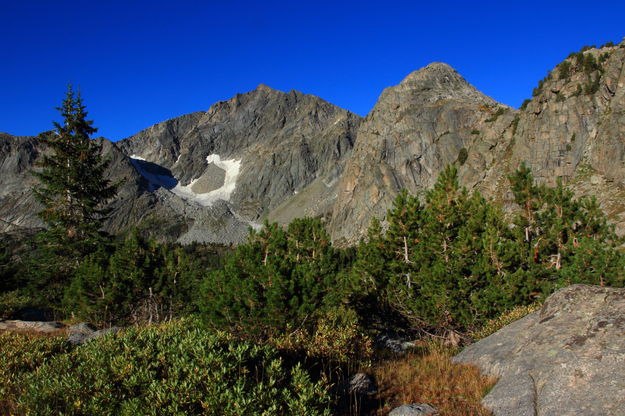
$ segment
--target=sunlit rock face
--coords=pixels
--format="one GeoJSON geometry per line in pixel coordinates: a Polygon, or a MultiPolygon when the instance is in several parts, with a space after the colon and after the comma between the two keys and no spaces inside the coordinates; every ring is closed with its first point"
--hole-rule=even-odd
{"type": "Polygon", "coordinates": [[[360,117],[315,97],[294,91],[283,93],[261,84],[256,90],[213,105],[207,112],[190,114],[155,125],[119,143],[120,147],[136,161],[135,165],[146,179],[150,189],[160,188],[160,192],[168,191],[188,203],[217,209],[216,201],[245,226],[256,226],[264,217],[286,223],[294,218],[307,215],[329,217],[336,197],[335,189],[347,158],[352,149],[360,117]],[[159,169],[167,173],[168,177],[158,176],[159,169]]]}
{"type": "Polygon", "coordinates": [[[574,285],[560,290],[549,297],[541,309],[505,327],[488,337],[468,347],[453,359],[457,362],[477,365],[483,372],[498,378],[498,382],[482,402],[496,416],[530,415],[549,416],[572,415],[622,415],[625,411],[625,336],[625,289],[609,288],[586,285],[574,285]]]}
{"type": "Polygon", "coordinates": [[[457,162],[461,151],[468,152],[468,159],[462,161],[460,174],[464,184],[478,182],[493,159],[502,120],[511,120],[514,110],[496,102],[478,91],[448,65],[441,63],[433,63],[409,75],[399,85],[385,89],[371,113],[365,118],[359,129],[355,148],[349,159],[340,183],[331,228],[334,239],[355,243],[364,233],[373,217],[383,218],[399,190],[405,188],[414,193],[427,189],[433,185],[440,171],[448,164],[457,162]],[[496,112],[503,114],[494,121],[486,123],[496,112]]]}

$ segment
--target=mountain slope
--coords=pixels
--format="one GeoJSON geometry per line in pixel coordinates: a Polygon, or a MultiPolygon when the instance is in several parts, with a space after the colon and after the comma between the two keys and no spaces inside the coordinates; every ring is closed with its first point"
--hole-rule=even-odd
{"type": "Polygon", "coordinates": [[[383,217],[398,192],[404,188],[416,194],[432,186],[441,170],[448,164],[458,161],[462,164],[461,175],[465,183],[476,182],[487,164],[492,163],[495,153],[492,149],[501,145],[497,140],[503,124],[494,122],[501,117],[495,115],[503,112],[501,119],[511,120],[514,111],[479,92],[447,64],[433,63],[409,75],[399,85],[385,89],[372,112],[365,118],[359,130],[355,147],[342,178],[331,224],[331,232],[335,240],[344,239],[348,243],[353,243],[362,236],[373,217],[383,217]],[[472,156],[465,159],[462,153],[472,156]]]}

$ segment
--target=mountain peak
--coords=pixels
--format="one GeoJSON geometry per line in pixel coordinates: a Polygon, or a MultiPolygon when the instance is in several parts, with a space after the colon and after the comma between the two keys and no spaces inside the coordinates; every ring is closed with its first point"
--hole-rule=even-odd
{"type": "Polygon", "coordinates": [[[399,85],[404,85],[414,83],[430,82],[455,83],[467,84],[466,80],[458,74],[458,72],[448,64],[440,62],[433,62],[426,66],[409,74],[399,85]]]}
{"type": "Polygon", "coordinates": [[[410,74],[397,86],[393,88],[397,91],[402,91],[407,92],[412,95],[417,94],[420,98],[426,102],[432,102],[444,99],[454,99],[473,102],[482,103],[490,105],[499,105],[495,101],[481,93],[466,80],[452,67],[446,63],[438,62],[434,62],[410,74]]]}
{"type": "Polygon", "coordinates": [[[256,87],[255,91],[264,92],[279,92],[279,91],[263,83],[261,83],[256,87]]]}

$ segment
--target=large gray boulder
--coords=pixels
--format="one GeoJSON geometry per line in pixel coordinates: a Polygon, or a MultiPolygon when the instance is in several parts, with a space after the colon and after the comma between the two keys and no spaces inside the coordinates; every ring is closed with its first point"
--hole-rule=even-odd
{"type": "Polygon", "coordinates": [[[509,325],[492,335],[470,346],[454,358],[455,362],[475,364],[487,374],[499,377],[497,384],[483,400],[483,404],[497,416],[625,415],[625,289],[608,288],[585,285],[572,285],[557,292],[549,297],[541,309],[509,325]]]}
{"type": "Polygon", "coordinates": [[[85,327],[83,328],[75,328],[74,333],[70,332],[70,336],[67,341],[70,344],[77,346],[83,345],[87,342],[101,337],[108,334],[115,334],[124,328],[120,327],[113,327],[96,331],[91,330],[91,327],[85,327]]]}

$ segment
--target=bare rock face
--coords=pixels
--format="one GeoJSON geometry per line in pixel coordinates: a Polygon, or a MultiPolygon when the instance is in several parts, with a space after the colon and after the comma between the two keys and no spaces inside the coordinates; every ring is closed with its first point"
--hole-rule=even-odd
{"type": "Polygon", "coordinates": [[[0,231],[15,231],[21,228],[34,228],[43,226],[42,222],[36,215],[39,206],[30,190],[37,180],[28,173],[40,154],[40,147],[39,142],[36,138],[22,137],[16,137],[0,132],[0,231]]]}
{"type": "Polygon", "coordinates": [[[574,285],[560,290],[548,298],[541,310],[535,312],[504,328],[492,335],[468,347],[453,359],[457,362],[474,364],[490,375],[499,377],[499,381],[483,401],[484,405],[493,411],[495,416],[506,416],[621,415],[625,414],[625,289],[606,288],[586,285],[574,285]]]}
{"type": "Polygon", "coordinates": [[[298,197],[299,192],[314,182],[326,185],[312,193],[319,206],[327,210],[333,204],[322,202],[335,197],[329,190],[341,175],[346,158],[351,153],[360,117],[315,97],[294,91],[283,93],[261,84],[256,90],[213,105],[206,113],[195,113],[161,123],[121,142],[120,146],[127,155],[145,160],[166,168],[181,186],[189,186],[195,192],[186,199],[202,198],[203,191],[225,185],[229,180],[229,172],[237,172],[232,174],[232,192],[222,199],[227,201],[233,212],[247,220],[256,221],[268,216],[279,206],[283,206],[278,220],[285,223],[298,216],[329,214],[318,210],[309,213],[310,205],[286,204],[290,200],[298,197]],[[224,176],[211,165],[212,161],[218,161],[217,168],[227,170],[222,181],[215,174],[224,176]]]}
{"type": "Polygon", "coordinates": [[[464,182],[475,182],[481,179],[487,164],[492,163],[492,155],[496,152],[485,153],[498,145],[499,134],[484,134],[485,127],[497,133],[502,129],[496,122],[499,117],[511,121],[513,111],[479,92],[447,64],[433,63],[409,75],[399,85],[385,89],[371,113],[365,118],[358,131],[356,145],[339,184],[338,195],[331,224],[332,237],[336,240],[345,239],[347,243],[354,243],[364,232],[374,216],[382,218],[399,191],[404,188],[416,194],[432,186],[436,180],[439,172],[448,164],[456,162],[467,166],[460,171],[464,182]]]}
{"type": "Polygon", "coordinates": [[[508,190],[506,176],[525,162],[539,182],[554,185],[559,178],[579,195],[596,196],[605,212],[619,227],[622,234],[625,230],[622,226],[625,221],[625,205],[621,202],[625,191],[625,101],[625,42],[620,45],[598,49],[592,48],[581,53],[585,60],[594,59],[596,65],[584,66],[579,58],[573,54],[555,68],[543,81],[542,88],[537,88],[535,95],[525,108],[517,113],[510,127],[505,131],[500,140],[507,148],[494,166],[477,186],[488,195],[503,201],[508,201],[512,198],[508,190]]]}

